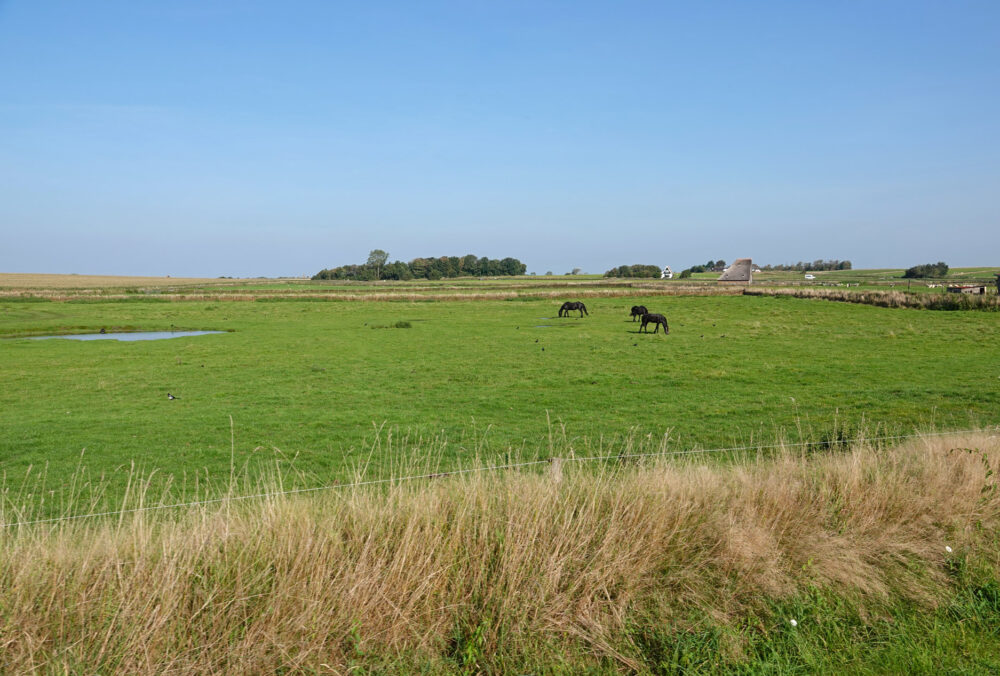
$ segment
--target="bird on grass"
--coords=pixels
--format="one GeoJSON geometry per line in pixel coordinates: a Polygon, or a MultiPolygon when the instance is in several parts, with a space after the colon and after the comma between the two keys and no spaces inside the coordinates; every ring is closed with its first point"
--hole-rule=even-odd
{"type": "Polygon", "coordinates": [[[179,397],[177,397],[169,393],[167,393],[167,396],[168,400],[172,400],[179,399],[179,397]]]}

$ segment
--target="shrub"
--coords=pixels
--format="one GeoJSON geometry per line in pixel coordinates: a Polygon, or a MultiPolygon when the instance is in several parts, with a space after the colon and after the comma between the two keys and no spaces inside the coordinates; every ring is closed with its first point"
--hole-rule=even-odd
{"type": "Polygon", "coordinates": [[[661,268],[655,265],[641,264],[623,265],[607,271],[603,276],[607,277],[638,278],[659,278],[661,275],[661,268]]]}
{"type": "Polygon", "coordinates": [[[914,266],[906,270],[903,276],[905,278],[935,278],[944,277],[948,274],[949,266],[945,263],[940,261],[932,265],[931,263],[914,266]]]}

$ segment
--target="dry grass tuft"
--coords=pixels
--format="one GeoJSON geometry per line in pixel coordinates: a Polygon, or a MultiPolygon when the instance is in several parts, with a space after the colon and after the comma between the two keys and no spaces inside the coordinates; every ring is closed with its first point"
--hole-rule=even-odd
{"type": "Polygon", "coordinates": [[[983,546],[993,542],[1000,525],[1000,495],[993,487],[1000,441],[986,433],[921,440],[881,451],[862,443],[843,453],[809,454],[788,450],[766,459],[749,458],[731,465],[667,462],[600,469],[564,463],[562,480],[530,473],[474,475],[375,489],[207,506],[182,512],[141,513],[110,522],[66,522],[53,527],[10,528],[2,532],[0,646],[6,668],[12,672],[259,673],[298,668],[341,672],[358,663],[437,664],[443,669],[503,671],[553,656],[579,666],[612,659],[627,670],[639,667],[627,628],[642,621],[682,631],[693,615],[724,625],[754,612],[766,618],[768,602],[812,589],[828,589],[868,609],[902,599],[933,607],[949,589],[945,569],[948,556],[978,556],[996,569],[1000,562],[983,546]]]}

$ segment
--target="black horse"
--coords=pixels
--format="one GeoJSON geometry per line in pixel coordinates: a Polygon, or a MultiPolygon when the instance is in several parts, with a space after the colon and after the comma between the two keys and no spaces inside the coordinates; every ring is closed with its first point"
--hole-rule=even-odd
{"type": "Polygon", "coordinates": [[[630,315],[635,322],[636,318],[648,313],[648,309],[644,306],[638,305],[640,306],[632,306],[630,315]]]}
{"type": "Polygon", "coordinates": [[[589,315],[584,304],[581,302],[564,302],[559,311],[559,317],[568,316],[569,311],[576,310],[580,310],[580,318],[585,314],[589,315]]]}
{"type": "Polygon", "coordinates": [[[659,326],[662,324],[665,334],[669,334],[669,329],[667,321],[663,314],[646,313],[642,315],[641,321],[640,332],[646,332],[647,324],[652,323],[656,325],[654,329],[654,334],[658,332],[659,326]]]}

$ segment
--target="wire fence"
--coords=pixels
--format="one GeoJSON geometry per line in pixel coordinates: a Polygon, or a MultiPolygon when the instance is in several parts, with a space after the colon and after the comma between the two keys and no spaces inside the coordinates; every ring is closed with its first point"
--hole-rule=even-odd
{"type": "Polygon", "coordinates": [[[590,462],[638,458],[684,456],[702,454],[773,450],[779,448],[788,448],[850,444],[862,442],[877,443],[919,438],[950,436],[982,432],[986,430],[979,429],[874,437],[860,437],[848,439],[738,446],[732,447],[639,453],[622,453],[593,456],[572,456],[476,467],[439,472],[325,485],[241,495],[230,495],[195,501],[145,506],[23,521],[0,523],[0,529],[38,525],[112,516],[119,517],[138,513],[172,509],[180,509],[215,504],[344,489],[354,489],[370,486],[408,482],[477,473],[516,469],[552,463],[553,459],[568,462],[590,462]]]}

